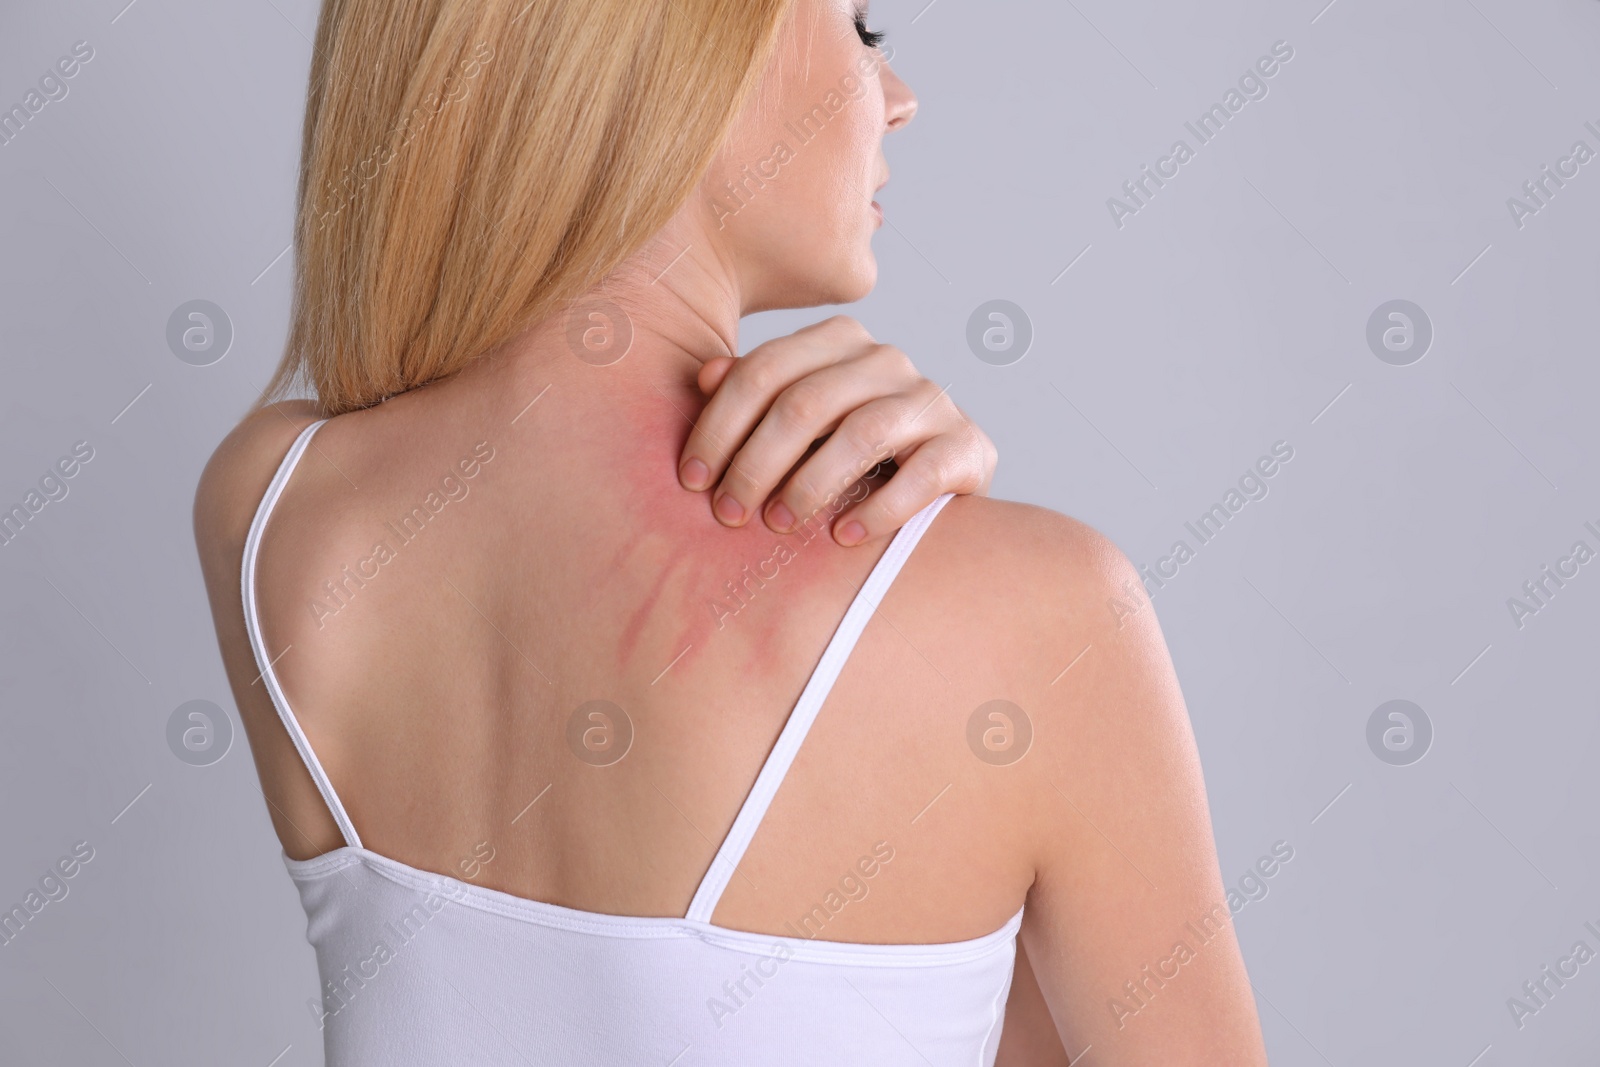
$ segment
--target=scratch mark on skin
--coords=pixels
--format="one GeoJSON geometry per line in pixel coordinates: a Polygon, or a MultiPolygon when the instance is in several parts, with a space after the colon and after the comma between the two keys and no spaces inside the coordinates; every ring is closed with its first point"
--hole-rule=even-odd
{"type": "MultiPolygon", "coordinates": [[[[821,577],[837,573],[846,550],[834,543],[828,532],[832,517],[825,509],[789,535],[770,531],[758,513],[743,528],[727,529],[710,514],[710,490],[695,493],[681,488],[676,466],[695,419],[708,402],[692,381],[646,386],[620,402],[632,435],[594,441],[601,458],[595,468],[625,483],[626,527],[647,532],[613,552],[596,593],[632,600],[618,639],[618,668],[641,665],[656,678],[662,664],[688,647],[684,667],[718,649],[718,633],[735,627],[747,632],[740,644],[752,659],[769,662],[779,651],[779,633],[786,611],[753,610],[767,601],[780,602],[821,577]]],[[[875,558],[875,553],[860,557],[863,565],[875,558]]]]}

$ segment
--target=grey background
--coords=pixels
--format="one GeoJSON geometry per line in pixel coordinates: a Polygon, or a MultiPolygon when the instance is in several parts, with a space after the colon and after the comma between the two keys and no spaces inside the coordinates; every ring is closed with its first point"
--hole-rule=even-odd
{"type": "MultiPolygon", "coordinates": [[[[1237,919],[1273,1064],[1594,1064],[1600,1056],[1600,961],[1588,965],[1519,1031],[1505,1001],[1600,923],[1595,639],[1600,630],[1600,562],[1592,562],[1519,629],[1506,601],[1600,522],[1594,410],[1600,161],[1592,162],[1519,230],[1505,201],[1600,123],[1594,0],[1224,0],[1154,3],[879,0],[873,13],[923,106],[916,123],[890,140],[879,290],[854,312],[909,353],[995,438],[1003,459],[993,492],[1066,511],[1105,531],[1139,564],[1153,563],[1278,440],[1295,456],[1155,597],[1200,740],[1224,876],[1234,883],[1280,839],[1296,854],[1237,919]],[[1105,200],[1161,154],[1278,39],[1296,56],[1138,215],[1115,227],[1105,200]],[[1364,340],[1371,311],[1401,297],[1424,307],[1437,333],[1426,358],[1402,368],[1378,360],[1364,340]],[[1026,358],[1003,368],[977,360],[965,344],[968,314],[996,297],[1024,307],[1035,335],[1026,358]],[[1381,763],[1365,742],[1368,716],[1389,699],[1416,701],[1435,728],[1430,752],[1410,767],[1381,763]]],[[[204,460],[270,372],[286,330],[293,186],[313,0],[86,0],[0,6],[0,104],[9,108],[74,41],[89,40],[96,56],[0,155],[0,339],[7,371],[0,411],[0,502],[9,508],[79,439],[96,456],[0,556],[3,610],[0,903],[7,909],[80,839],[96,856],[0,955],[0,1059],[7,1063],[318,1064],[313,959],[241,735],[220,763],[190,767],[167,748],[166,720],[181,703],[207,698],[232,711],[191,542],[191,493],[204,460]],[[207,368],[181,363],[164,341],[168,315],[193,298],[225,307],[237,334],[227,357],[207,368]]],[[[747,324],[750,345],[820,315],[768,315],[747,324]]]]}

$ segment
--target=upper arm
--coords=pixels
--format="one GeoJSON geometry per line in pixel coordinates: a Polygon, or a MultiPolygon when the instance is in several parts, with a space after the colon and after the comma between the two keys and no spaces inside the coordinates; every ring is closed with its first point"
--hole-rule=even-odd
{"type": "Polygon", "coordinates": [[[1040,565],[1051,588],[1040,619],[1041,647],[1055,646],[1054,669],[1039,670],[1032,697],[1039,716],[1037,731],[1052,760],[1035,785],[1035,871],[1021,939],[1068,1053],[1074,1057],[1093,1044],[1096,1065],[1266,1064],[1254,1002],[1225,901],[1196,745],[1168,649],[1136,569],[1112,542],[1084,525],[1064,519],[1061,550],[1040,565]]]}
{"type": "Polygon", "coordinates": [[[337,826],[318,798],[315,788],[277,714],[265,686],[259,682],[259,670],[245,625],[241,581],[244,546],[256,511],[277,470],[299,433],[320,415],[314,404],[302,400],[270,405],[251,413],[222,441],[206,465],[196,490],[193,518],[196,541],[221,654],[238,710],[248,736],[274,825],[287,851],[298,857],[314,855],[340,843],[337,826]]]}
{"type": "Polygon", "coordinates": [[[307,401],[291,401],[263,407],[247,416],[217,447],[203,471],[196,490],[193,513],[195,539],[223,658],[242,712],[247,713],[260,702],[246,697],[264,697],[263,686],[247,685],[242,693],[239,680],[254,681],[254,658],[244,626],[241,581],[244,546],[257,508],[278,468],[298,434],[318,417],[316,406],[307,401]]]}

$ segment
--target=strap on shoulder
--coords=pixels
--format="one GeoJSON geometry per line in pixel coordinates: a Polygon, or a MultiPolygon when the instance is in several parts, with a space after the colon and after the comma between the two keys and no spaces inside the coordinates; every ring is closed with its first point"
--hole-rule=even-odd
{"type": "Polygon", "coordinates": [[[361,847],[360,839],[346,811],[291,709],[273,668],[273,657],[269,656],[261,630],[255,591],[255,578],[257,555],[269,517],[314,434],[328,420],[324,419],[308,425],[298,436],[278,469],[257,510],[245,544],[242,567],[242,595],[247,632],[264,683],[279,715],[348,845],[357,848],[361,847]]]}
{"type": "Polygon", "coordinates": [[[954,493],[945,493],[921,510],[900,529],[850,605],[795,706],[724,841],[693,898],[685,918],[709,924],[723,894],[810,729],[866,625],[928,526],[954,493]]]}

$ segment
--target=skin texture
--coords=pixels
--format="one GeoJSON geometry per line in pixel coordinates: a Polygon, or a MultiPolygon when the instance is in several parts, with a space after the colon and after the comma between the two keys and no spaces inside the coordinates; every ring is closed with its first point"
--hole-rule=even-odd
{"type": "MultiPolygon", "coordinates": [[[[725,227],[699,197],[604,292],[633,320],[628,356],[603,368],[573,356],[562,323],[540,324],[464,373],[325,424],[288,485],[264,537],[257,578],[262,625],[282,686],[369,850],[529,899],[611,914],[681,916],[841,615],[886,545],[849,548],[817,535],[726,616],[707,606],[783,540],[760,521],[726,527],[674,478],[706,402],[701,373],[735,344],[738,316],[760,307],[854,299],[873,283],[870,194],[883,174],[878,144],[915,101],[881,64],[871,86],[725,227]],[[575,711],[592,699],[619,705],[633,727],[632,747],[610,767],[580,761],[566,741],[575,711]],[[392,528],[453,470],[462,488],[408,541],[392,528]],[[358,584],[342,577],[383,540],[393,554],[358,584]],[[469,478],[460,461],[483,454],[469,478]]],[[[963,495],[944,507],[869,623],[712,919],[727,928],[782,934],[871,856],[891,855],[817,934],[832,942],[937,943],[983,936],[1027,905],[1001,1063],[1061,1063],[1092,1045],[1090,1064],[1265,1064],[1253,1003],[1230,924],[1200,943],[1189,928],[1224,898],[1194,740],[1158,622],[1125,555],[1089,526],[1041,508],[963,495]],[[1034,735],[1023,757],[1002,767],[978,758],[967,739],[974,711],[997,698],[1021,707],[1034,735]],[[1124,988],[1189,940],[1194,957],[1135,1001],[1124,988]]],[[[278,463],[313,412],[292,402],[253,413],[217,448],[196,495],[196,533],[224,659],[283,851],[302,859],[340,847],[342,840],[264,692],[242,623],[238,573],[248,525],[278,463]]],[[[805,0],[723,164],[764,156],[790,117],[866,54],[844,3],[805,0]]],[[[836,321],[833,348],[867,343],[836,321]]]]}

